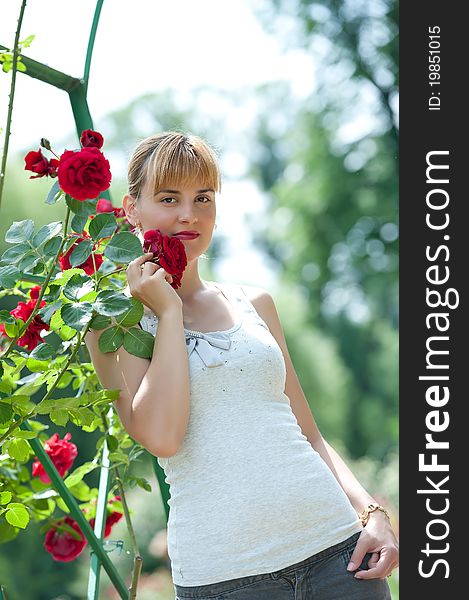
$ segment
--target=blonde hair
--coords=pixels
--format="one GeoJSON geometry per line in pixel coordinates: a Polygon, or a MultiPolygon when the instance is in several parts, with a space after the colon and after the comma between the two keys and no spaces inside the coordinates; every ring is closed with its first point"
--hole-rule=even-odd
{"type": "Polygon", "coordinates": [[[128,168],[128,190],[130,195],[137,200],[146,182],[150,182],[151,188],[155,192],[166,187],[188,184],[199,182],[205,187],[211,188],[218,192],[221,188],[221,177],[217,160],[214,150],[203,140],[197,136],[173,131],[166,131],[148,137],[139,143],[130,158],[128,168]]]}

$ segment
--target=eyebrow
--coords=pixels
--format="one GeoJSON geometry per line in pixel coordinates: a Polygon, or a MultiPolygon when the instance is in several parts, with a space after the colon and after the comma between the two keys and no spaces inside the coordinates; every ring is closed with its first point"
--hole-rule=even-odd
{"type": "MultiPolygon", "coordinates": [[[[166,189],[162,189],[164,190],[160,190],[156,193],[168,193],[181,195],[181,192],[177,190],[166,189]]],[[[209,192],[215,192],[215,190],[211,188],[206,188],[208,189],[201,189],[196,191],[197,194],[209,192]]]]}

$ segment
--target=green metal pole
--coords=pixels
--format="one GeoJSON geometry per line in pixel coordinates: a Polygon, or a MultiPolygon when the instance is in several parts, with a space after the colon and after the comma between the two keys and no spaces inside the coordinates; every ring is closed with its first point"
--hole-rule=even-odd
{"type": "MultiPolygon", "coordinates": [[[[102,455],[102,466],[100,471],[100,475],[94,532],[101,542],[103,538],[107,513],[107,500],[110,480],[109,473],[110,466],[108,445],[105,439],[103,446],[102,455]]],[[[91,559],[88,586],[88,591],[87,600],[99,600],[99,591],[101,567],[101,563],[98,555],[93,553],[91,559]]],[[[111,427],[108,433],[112,433],[111,427]]],[[[111,415],[111,409],[108,414],[111,415]]]]}
{"type": "Polygon", "coordinates": [[[103,1],[105,0],[98,0],[97,3],[94,16],[89,38],[85,64],[83,80],[84,80],[85,92],[86,97],[88,84],[92,53],[93,51],[96,33],[102,7],[103,1]]]}

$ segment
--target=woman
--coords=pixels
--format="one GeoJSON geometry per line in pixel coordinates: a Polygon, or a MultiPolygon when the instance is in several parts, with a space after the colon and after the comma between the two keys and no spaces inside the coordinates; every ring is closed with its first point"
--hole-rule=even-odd
{"type": "Polygon", "coordinates": [[[91,331],[85,340],[102,386],[122,390],[115,407],[129,434],[156,456],[164,469],[171,493],[168,526],[168,549],[177,599],[228,598],[232,600],[340,600],[378,600],[391,598],[385,577],[398,565],[398,545],[385,509],[375,502],[319,432],[295,372],[272,296],[260,287],[203,281],[198,274],[198,259],[210,246],[216,218],[216,194],[220,189],[220,175],[214,151],[199,137],[168,131],[142,140],[132,155],[128,168],[129,190],[122,201],[127,217],[142,239],[147,230],[159,229],[163,235],[180,237],[188,259],[179,288],[171,286],[173,276],[151,261],[151,252],[129,263],[127,292],[145,305],[146,312],[140,326],[156,335],[152,360],[132,356],[123,349],[104,355],[98,350],[99,331],[91,331]]]}

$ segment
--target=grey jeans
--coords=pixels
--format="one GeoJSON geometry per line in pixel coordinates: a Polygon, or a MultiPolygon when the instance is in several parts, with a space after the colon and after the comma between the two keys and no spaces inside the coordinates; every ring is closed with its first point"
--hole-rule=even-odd
{"type": "MultiPolygon", "coordinates": [[[[176,600],[392,600],[386,579],[359,580],[354,578],[353,573],[346,570],[360,533],[358,532],[346,540],[314,555],[298,563],[270,573],[253,575],[202,586],[186,587],[175,585],[176,600]]],[[[366,554],[359,569],[365,569],[372,554],[366,554]]]]}

